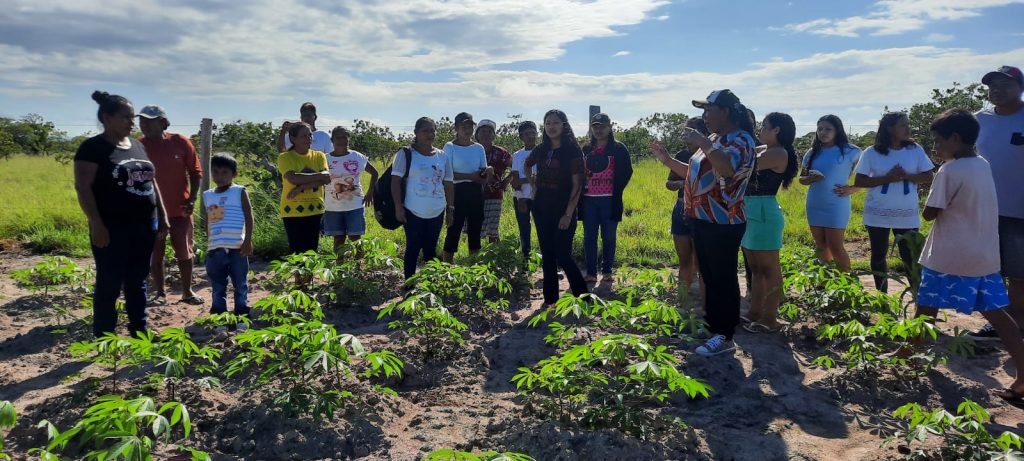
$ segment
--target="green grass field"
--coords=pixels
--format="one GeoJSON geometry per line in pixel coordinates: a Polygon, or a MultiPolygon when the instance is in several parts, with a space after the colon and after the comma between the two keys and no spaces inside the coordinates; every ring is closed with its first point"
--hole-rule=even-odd
{"type": "MultiPolygon", "coordinates": [[[[87,226],[74,192],[71,166],[58,163],[51,157],[15,156],[8,160],[0,160],[0,195],[4,203],[0,217],[0,238],[16,239],[30,242],[38,251],[63,253],[80,256],[89,254],[87,226]]],[[[619,228],[618,253],[617,258],[621,263],[639,265],[672,265],[676,263],[673,244],[669,232],[671,212],[676,194],[664,188],[668,169],[650,159],[638,163],[625,197],[625,217],[619,228]]],[[[255,239],[257,254],[269,256],[281,253],[286,247],[281,223],[276,213],[276,197],[259,198],[254,197],[257,227],[255,239]]],[[[805,220],[804,209],[805,187],[795,183],[778,196],[786,216],[784,241],[787,248],[810,246],[812,242],[805,220]]],[[[866,268],[864,251],[857,252],[856,248],[866,249],[866,233],[860,224],[864,193],[854,196],[853,215],[848,232],[848,249],[853,250],[857,268],[866,268]]],[[[511,194],[507,194],[501,225],[501,236],[515,237],[518,233],[512,208],[511,194]]],[[[368,216],[368,235],[402,243],[404,237],[400,230],[390,231],[380,228],[372,217],[368,216]]],[[[582,231],[577,231],[576,253],[581,254],[582,231]]],[[[203,236],[197,234],[197,241],[204,242],[203,236]]],[[[322,244],[326,249],[329,240],[324,239],[322,244]]]]}

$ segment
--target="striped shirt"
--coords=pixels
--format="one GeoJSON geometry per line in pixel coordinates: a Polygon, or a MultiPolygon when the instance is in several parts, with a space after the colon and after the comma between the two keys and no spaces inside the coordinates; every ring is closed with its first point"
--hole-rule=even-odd
{"type": "Polygon", "coordinates": [[[240,249],[244,240],[245,228],[245,218],[242,203],[243,186],[233,184],[223,192],[218,192],[214,189],[203,192],[203,203],[206,209],[208,226],[208,249],[212,250],[217,248],[234,249],[240,249]]]}

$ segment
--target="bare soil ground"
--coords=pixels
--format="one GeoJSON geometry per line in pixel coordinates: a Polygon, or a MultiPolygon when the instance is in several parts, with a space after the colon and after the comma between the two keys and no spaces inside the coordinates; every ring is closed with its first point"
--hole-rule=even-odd
{"type": "MultiPolygon", "coordinates": [[[[778,335],[736,333],[737,353],[708,360],[688,352],[693,346],[681,345],[679,355],[685,373],[707,381],[716,391],[707,399],[672,398],[669,414],[683,418],[693,429],[664,435],[657,440],[641,441],[614,430],[590,431],[563,427],[524,413],[510,379],[520,366],[531,366],[555,351],[543,343],[544,329],[527,327],[526,322],[540,307],[539,288],[516,291],[511,309],[487,328],[472,332],[463,351],[449,361],[426,364],[409,361],[404,378],[392,386],[399,396],[370,396],[362,409],[350,409],[327,421],[286,418],[262,401],[260,389],[246,389],[237,381],[225,379],[223,388],[206,390],[190,385],[180,391],[180,399],[190,408],[197,430],[188,445],[210,452],[216,460],[343,459],[416,460],[432,450],[449,447],[475,451],[489,449],[527,453],[539,460],[658,460],[681,459],[734,460],[866,460],[901,458],[897,448],[880,449],[883,439],[871,427],[885,422],[884,414],[909,401],[952,410],[966,396],[987,407],[994,418],[989,430],[1024,432],[1024,411],[1007,405],[990,393],[1009,384],[1014,371],[1005,352],[994,344],[979,344],[976,358],[952,358],[949,365],[914,383],[884,381],[855,386],[835,379],[838,373],[809,366],[820,347],[806,329],[795,326],[778,335]]],[[[19,412],[18,424],[7,437],[14,459],[27,459],[27,449],[45,445],[45,433],[34,424],[45,418],[66,429],[100,392],[89,378],[106,378],[106,373],[97,366],[76,362],[67,351],[70,343],[91,338],[90,328],[57,326],[44,312],[54,301],[77,305],[77,297],[63,294],[47,301],[14,285],[9,272],[32,265],[42,259],[7,241],[0,251],[0,400],[12,400],[19,412]]],[[[388,331],[376,318],[377,305],[328,309],[329,320],[342,332],[354,333],[370,348],[389,347],[401,354],[407,345],[404,333],[388,331]]],[[[209,308],[178,303],[149,310],[153,328],[186,327],[198,343],[226,347],[231,336],[217,335],[193,324],[209,308]]],[[[974,330],[983,323],[980,317],[954,315],[939,327],[948,334],[955,327],[974,330]]],[[[253,301],[266,294],[255,282],[249,298],[253,301]]],[[[210,292],[204,281],[199,293],[208,300],[210,292]]],[[[127,381],[142,382],[140,376],[124,376],[127,381]]],[[[197,280],[204,280],[204,270],[198,269],[197,280]]],[[[168,301],[178,301],[174,290],[168,301]]]]}

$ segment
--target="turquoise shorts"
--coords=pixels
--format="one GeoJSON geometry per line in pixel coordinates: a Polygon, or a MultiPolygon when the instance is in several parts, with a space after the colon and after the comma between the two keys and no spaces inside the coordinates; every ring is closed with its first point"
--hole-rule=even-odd
{"type": "Polygon", "coordinates": [[[745,200],[746,228],[741,244],[744,249],[751,250],[778,250],[782,248],[783,242],[784,216],[775,196],[746,196],[745,200]]]}

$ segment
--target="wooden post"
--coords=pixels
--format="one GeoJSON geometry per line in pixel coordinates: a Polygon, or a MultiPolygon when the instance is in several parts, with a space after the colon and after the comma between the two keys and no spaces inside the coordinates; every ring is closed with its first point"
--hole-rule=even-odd
{"type": "MultiPolygon", "coordinates": [[[[200,150],[203,173],[201,184],[201,192],[210,189],[210,178],[211,172],[210,167],[210,163],[212,152],[212,137],[213,123],[211,118],[203,118],[201,122],[200,131],[200,150]]],[[[206,210],[205,206],[200,206],[202,227],[205,230],[206,218],[206,210]]]]}

